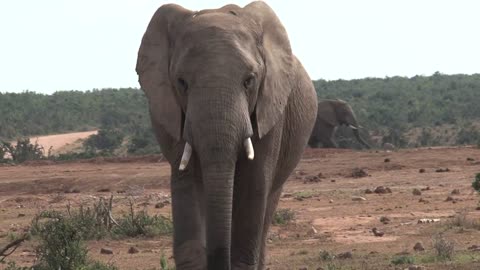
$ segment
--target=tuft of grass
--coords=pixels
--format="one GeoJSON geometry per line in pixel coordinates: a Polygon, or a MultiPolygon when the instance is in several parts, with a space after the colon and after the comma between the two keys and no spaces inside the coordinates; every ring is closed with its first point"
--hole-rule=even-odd
{"type": "Polygon", "coordinates": [[[432,241],[435,252],[438,259],[443,261],[446,260],[452,260],[454,256],[455,251],[454,248],[454,243],[444,238],[442,234],[440,234],[436,236],[435,235],[432,241]]]}
{"type": "Polygon", "coordinates": [[[402,256],[397,256],[392,259],[391,262],[392,264],[396,265],[413,264],[415,263],[415,257],[408,255],[400,255],[402,256]]]}
{"type": "Polygon", "coordinates": [[[145,236],[150,237],[162,235],[170,235],[173,231],[173,225],[172,221],[168,218],[160,215],[151,216],[144,210],[137,212],[134,211],[134,205],[133,201],[130,201],[130,212],[118,220],[118,226],[115,226],[112,230],[112,234],[117,237],[130,237],[145,236]]]}
{"type": "Polygon", "coordinates": [[[322,261],[331,261],[335,259],[335,255],[334,255],[331,253],[325,250],[321,250],[323,251],[320,251],[319,255],[319,259],[322,261]]]}
{"type": "Polygon", "coordinates": [[[449,229],[455,228],[459,228],[463,230],[468,229],[480,230],[480,221],[470,218],[467,217],[466,213],[460,213],[456,215],[455,215],[453,219],[452,219],[446,224],[449,229]]]}
{"type": "Polygon", "coordinates": [[[295,218],[295,212],[292,210],[288,208],[284,209],[279,209],[276,211],[275,211],[272,222],[273,225],[284,225],[294,220],[295,218]]]}
{"type": "Polygon", "coordinates": [[[318,192],[317,192],[313,190],[306,190],[308,191],[303,191],[295,192],[293,195],[293,197],[297,200],[301,200],[310,198],[314,197],[318,195],[318,192]]]}

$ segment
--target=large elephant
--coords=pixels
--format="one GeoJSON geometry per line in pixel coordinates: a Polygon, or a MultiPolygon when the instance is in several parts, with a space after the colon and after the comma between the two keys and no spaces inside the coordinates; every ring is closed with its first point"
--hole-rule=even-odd
{"type": "Polygon", "coordinates": [[[138,54],[136,69],[141,87],[147,96],[153,129],[163,152],[171,167],[172,212],[174,227],[174,256],[176,269],[264,269],[265,245],[267,232],[284,183],[298,163],[312,131],[317,111],[317,99],[312,82],[298,59],[293,55],[285,29],[271,8],[265,2],[254,2],[242,8],[235,5],[195,12],[174,4],[163,5],[154,14],[143,37],[138,54]]]}
{"type": "Polygon", "coordinates": [[[318,102],[318,109],[316,121],[310,138],[308,143],[310,147],[315,148],[319,147],[321,143],[326,148],[336,148],[338,147],[333,138],[337,127],[341,125],[349,126],[352,129],[355,136],[358,141],[367,148],[370,148],[369,144],[364,141],[361,137],[358,130],[360,127],[357,122],[356,117],[350,105],[345,101],[338,99],[333,100],[331,99],[325,99],[318,102]]]}

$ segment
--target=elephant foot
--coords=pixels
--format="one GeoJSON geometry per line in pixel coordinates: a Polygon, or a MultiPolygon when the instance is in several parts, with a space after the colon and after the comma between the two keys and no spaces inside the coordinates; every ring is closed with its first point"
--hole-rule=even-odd
{"type": "Polygon", "coordinates": [[[207,268],[206,248],[204,246],[201,241],[195,240],[190,240],[183,243],[179,246],[175,248],[175,253],[174,257],[177,270],[206,270],[207,268]]]}
{"type": "Polygon", "coordinates": [[[232,264],[232,270],[257,270],[257,266],[255,265],[251,265],[239,262],[232,264]]]}

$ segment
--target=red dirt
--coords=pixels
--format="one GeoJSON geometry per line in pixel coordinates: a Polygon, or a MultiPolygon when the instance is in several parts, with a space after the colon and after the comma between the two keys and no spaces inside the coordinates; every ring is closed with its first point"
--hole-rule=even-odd
{"type": "MultiPolygon", "coordinates": [[[[371,253],[381,259],[406,250],[412,253],[415,242],[422,241],[427,249],[432,251],[431,241],[433,233],[442,229],[457,212],[464,211],[467,216],[480,219],[480,211],[475,210],[480,197],[470,187],[476,173],[480,172],[480,150],[472,147],[442,147],[444,148],[402,150],[394,152],[372,151],[356,151],[341,149],[306,149],[304,157],[286,184],[279,208],[291,208],[297,216],[292,223],[281,226],[272,226],[268,246],[268,268],[273,269],[296,269],[307,266],[312,270],[322,264],[318,255],[321,249],[336,253],[352,251],[355,256],[371,260],[371,253]],[[365,194],[364,189],[374,190],[377,186],[389,187],[393,193],[381,194],[365,194]],[[419,218],[439,218],[441,222],[430,224],[416,224],[419,218]],[[368,176],[360,178],[350,177],[356,167],[367,172],[368,176]],[[460,189],[460,195],[450,195],[457,199],[456,203],[444,201],[453,189],[460,189]],[[323,175],[318,182],[303,182],[303,177],[319,175],[323,175]],[[374,226],[386,233],[383,237],[375,237],[371,231],[374,226]],[[421,197],[412,194],[413,188],[423,189],[421,197]],[[382,224],[379,220],[384,215],[392,221],[388,224],[382,224]],[[352,196],[363,196],[366,201],[353,201],[352,196]],[[319,232],[315,235],[308,233],[312,225],[319,232]],[[440,173],[434,171],[439,168],[447,168],[451,171],[440,173]],[[419,169],[425,169],[425,173],[419,173],[419,169]],[[428,202],[419,202],[420,197],[428,202]],[[467,162],[467,157],[475,159],[467,162]],[[387,157],[391,162],[383,162],[387,157]]],[[[75,206],[81,203],[91,202],[100,196],[114,195],[114,216],[118,216],[126,209],[128,196],[133,196],[138,209],[146,207],[150,214],[160,213],[169,215],[170,208],[155,209],[155,203],[169,197],[169,165],[158,156],[128,159],[94,160],[80,162],[48,163],[0,167],[0,247],[9,240],[7,235],[28,226],[34,215],[44,209],[64,209],[69,201],[75,206]],[[64,193],[75,188],[79,193],[64,193]],[[104,188],[110,192],[96,192],[104,188]]],[[[160,255],[164,253],[171,257],[171,241],[170,236],[150,239],[105,240],[89,242],[90,256],[106,262],[112,261],[121,269],[145,269],[158,268],[160,255]],[[114,255],[100,255],[100,247],[108,247],[114,250],[114,255]],[[141,252],[128,255],[127,251],[130,246],[136,246],[141,252]]],[[[480,245],[480,230],[466,230],[461,233],[449,229],[446,236],[455,241],[456,250],[465,250],[473,244],[480,245]]],[[[31,265],[35,259],[33,255],[34,243],[29,241],[9,258],[23,265],[31,265]]],[[[438,267],[430,269],[476,269],[479,265],[472,262],[466,267],[448,268],[438,267]]],[[[386,266],[372,267],[363,269],[395,269],[386,266]]]]}

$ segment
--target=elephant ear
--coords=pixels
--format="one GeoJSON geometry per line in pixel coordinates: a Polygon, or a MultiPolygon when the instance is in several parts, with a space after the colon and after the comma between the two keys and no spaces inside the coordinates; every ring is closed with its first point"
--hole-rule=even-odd
{"type": "Polygon", "coordinates": [[[258,132],[260,139],[269,132],[282,116],[288,101],[289,96],[292,90],[293,62],[293,56],[288,36],[284,27],[274,12],[266,3],[258,1],[245,6],[244,12],[252,18],[259,28],[260,38],[260,42],[259,46],[264,58],[266,73],[263,80],[263,84],[259,91],[256,106],[256,116],[258,132]]]}
{"type": "Polygon", "coordinates": [[[136,71],[139,77],[139,82],[141,87],[148,99],[151,117],[154,124],[162,126],[171,136],[177,140],[181,139],[181,108],[178,103],[173,90],[169,77],[169,68],[172,40],[178,30],[180,23],[188,16],[192,16],[192,12],[174,4],[168,4],[160,7],[155,13],[150,21],[142,39],[138,54],[136,66],[136,71]]]}

